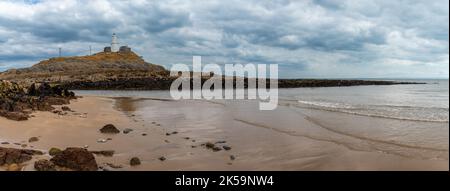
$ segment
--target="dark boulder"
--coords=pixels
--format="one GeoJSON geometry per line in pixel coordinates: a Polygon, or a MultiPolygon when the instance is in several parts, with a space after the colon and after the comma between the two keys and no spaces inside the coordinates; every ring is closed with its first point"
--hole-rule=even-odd
{"type": "Polygon", "coordinates": [[[137,157],[133,157],[130,161],[130,165],[132,166],[136,166],[141,164],[141,162],[139,158],[137,157]]]}
{"type": "Polygon", "coordinates": [[[101,133],[111,134],[115,134],[120,133],[120,129],[119,131],[115,126],[111,124],[108,124],[106,125],[102,128],[100,130],[101,133]]]}
{"type": "Polygon", "coordinates": [[[232,149],[230,146],[224,145],[223,148],[224,150],[228,151],[232,149]]]}
{"type": "Polygon", "coordinates": [[[33,155],[39,155],[43,154],[42,152],[33,150],[26,149],[22,149],[8,148],[0,147],[0,165],[8,164],[18,164],[31,160],[33,155]]]}
{"type": "Polygon", "coordinates": [[[34,168],[38,171],[56,171],[56,167],[54,163],[48,160],[44,159],[40,160],[39,160],[34,163],[34,168]]]}
{"type": "Polygon", "coordinates": [[[54,156],[62,152],[63,151],[57,148],[52,148],[49,150],[49,154],[50,156],[54,156]]]}
{"type": "Polygon", "coordinates": [[[98,166],[95,158],[94,155],[87,150],[82,148],[67,148],[67,149],[58,154],[53,157],[50,161],[59,166],[66,167],[74,170],[81,171],[96,171],[98,170],[98,166]]]}
{"type": "Polygon", "coordinates": [[[29,138],[28,142],[30,143],[39,141],[39,138],[37,137],[32,137],[30,138],[29,138]]]}

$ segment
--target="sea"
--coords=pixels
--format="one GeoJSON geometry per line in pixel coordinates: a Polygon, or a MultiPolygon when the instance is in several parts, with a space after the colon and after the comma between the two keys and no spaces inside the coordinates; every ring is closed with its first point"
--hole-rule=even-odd
{"type": "MultiPolygon", "coordinates": [[[[296,107],[335,112],[379,118],[386,118],[410,121],[415,121],[449,123],[449,80],[445,79],[396,79],[397,81],[416,82],[426,83],[424,84],[392,85],[368,86],[334,87],[304,88],[299,88],[279,89],[279,95],[280,103],[288,103],[296,107]]],[[[117,97],[130,97],[143,98],[170,99],[170,95],[169,91],[100,91],[92,90],[86,91],[78,90],[76,95],[83,95],[117,97]]]]}
{"type": "MultiPolygon", "coordinates": [[[[266,111],[260,111],[256,100],[192,100],[170,101],[170,91],[76,91],[77,95],[88,96],[123,97],[132,98],[139,101],[132,102],[136,109],[135,114],[148,121],[156,120],[163,121],[164,127],[175,128],[187,128],[191,131],[195,131],[197,135],[204,133],[205,129],[227,129],[232,128],[243,132],[250,127],[273,131],[274,134],[283,134],[289,137],[333,143],[357,152],[378,152],[416,159],[441,160],[448,160],[449,140],[449,80],[395,79],[399,81],[422,82],[421,84],[338,87],[299,88],[279,89],[278,107],[274,110],[266,111]]],[[[285,140],[277,140],[281,143],[285,140]]]]}

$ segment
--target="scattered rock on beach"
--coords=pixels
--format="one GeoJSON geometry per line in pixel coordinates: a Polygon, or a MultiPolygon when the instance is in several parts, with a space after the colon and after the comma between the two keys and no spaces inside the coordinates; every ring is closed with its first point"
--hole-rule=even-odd
{"type": "Polygon", "coordinates": [[[35,142],[39,141],[39,138],[37,137],[32,137],[30,138],[29,138],[28,142],[31,143],[31,142],[35,142]]]}
{"type": "Polygon", "coordinates": [[[211,149],[215,147],[215,144],[211,143],[212,142],[209,142],[205,143],[206,148],[211,149]]]}
{"type": "Polygon", "coordinates": [[[72,111],[68,106],[65,106],[61,107],[61,110],[64,111],[72,111]]]}
{"type": "Polygon", "coordinates": [[[56,168],[54,163],[46,159],[41,159],[43,160],[39,160],[34,163],[34,168],[38,171],[56,171],[56,168]]]}
{"type": "Polygon", "coordinates": [[[43,153],[39,151],[26,149],[22,149],[8,148],[0,147],[0,166],[6,164],[10,165],[15,163],[18,164],[31,160],[33,155],[42,155],[43,153]]]}
{"type": "Polygon", "coordinates": [[[81,171],[96,171],[98,170],[98,166],[96,161],[94,155],[87,150],[83,148],[68,148],[66,149],[60,153],[54,156],[50,161],[59,166],[66,167],[70,169],[81,171]]]}
{"type": "Polygon", "coordinates": [[[62,152],[63,151],[57,148],[52,148],[49,150],[49,154],[50,156],[54,156],[62,152]]]}
{"type": "Polygon", "coordinates": [[[237,158],[233,155],[230,155],[230,160],[235,160],[237,158]]]}
{"type": "Polygon", "coordinates": [[[106,143],[108,141],[105,139],[98,139],[97,142],[100,143],[106,143]]]}
{"type": "Polygon", "coordinates": [[[232,149],[230,146],[224,145],[223,148],[224,150],[228,151],[232,149]]]}
{"type": "Polygon", "coordinates": [[[217,146],[213,143],[209,142],[206,143],[201,145],[204,146],[208,149],[210,149],[214,151],[215,152],[221,151],[223,149],[217,146]]]}
{"type": "Polygon", "coordinates": [[[159,161],[163,161],[168,160],[163,156],[157,159],[161,160],[159,161]]]}
{"type": "Polygon", "coordinates": [[[8,142],[3,142],[0,144],[5,145],[11,144],[8,142]]]}
{"type": "Polygon", "coordinates": [[[133,129],[128,128],[122,131],[124,132],[122,133],[127,134],[133,131],[133,129]]]}
{"type": "Polygon", "coordinates": [[[102,128],[100,130],[101,133],[111,134],[115,134],[120,133],[120,129],[119,131],[115,126],[111,124],[108,124],[106,125],[102,128]]]}
{"type": "Polygon", "coordinates": [[[147,136],[147,134],[145,133],[143,133],[142,136],[147,136]]]}
{"type": "Polygon", "coordinates": [[[139,158],[137,157],[133,157],[130,161],[130,165],[132,166],[136,166],[141,164],[141,162],[139,158]]]}
{"type": "Polygon", "coordinates": [[[166,136],[175,135],[179,133],[176,131],[174,131],[170,133],[166,133],[166,136]]]}

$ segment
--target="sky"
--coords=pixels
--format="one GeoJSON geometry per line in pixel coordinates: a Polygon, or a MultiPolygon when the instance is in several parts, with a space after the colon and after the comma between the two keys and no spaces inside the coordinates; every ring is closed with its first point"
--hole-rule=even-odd
{"type": "Polygon", "coordinates": [[[162,65],[168,69],[175,64],[192,64],[192,56],[202,56],[203,64],[278,64],[280,78],[449,78],[449,0],[298,0],[294,1],[284,0],[263,1],[259,0],[191,0],[146,1],[142,0],[57,0],[0,0],[0,71],[15,68],[27,67],[47,58],[58,56],[58,47],[62,48],[63,56],[80,56],[89,54],[89,45],[96,53],[110,44],[112,32],[117,34],[121,45],[127,45],[149,62],[162,65]]]}

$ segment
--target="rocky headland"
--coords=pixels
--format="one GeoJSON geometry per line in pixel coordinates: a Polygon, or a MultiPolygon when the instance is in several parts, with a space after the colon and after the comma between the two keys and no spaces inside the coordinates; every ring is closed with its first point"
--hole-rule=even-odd
{"type": "Polygon", "coordinates": [[[64,84],[74,82],[88,82],[105,81],[121,79],[140,78],[155,78],[168,76],[168,71],[161,66],[145,62],[140,56],[130,50],[129,51],[109,52],[100,52],[93,55],[86,56],[64,57],[51,58],[40,62],[32,67],[19,69],[13,69],[0,73],[0,79],[29,84],[37,82],[46,82],[56,84],[64,84]]]}
{"type": "MultiPolygon", "coordinates": [[[[13,69],[0,73],[0,80],[8,80],[29,85],[38,82],[43,82],[52,84],[56,84],[68,89],[89,90],[169,90],[171,83],[178,77],[171,77],[170,72],[161,66],[146,62],[143,58],[129,49],[116,52],[100,52],[93,55],[85,56],[52,58],[40,62],[32,67],[20,69],[13,69]]],[[[352,86],[367,85],[386,85],[409,84],[417,84],[413,82],[405,82],[378,80],[337,80],[315,79],[278,79],[278,88],[318,87],[352,86]]],[[[233,80],[233,78],[227,77],[222,77],[222,85],[227,80],[233,80]]],[[[209,79],[209,77],[202,77],[202,83],[209,79]]],[[[248,80],[245,79],[245,87],[248,87],[248,80]]],[[[234,80],[232,84],[237,84],[234,80]]]]}

